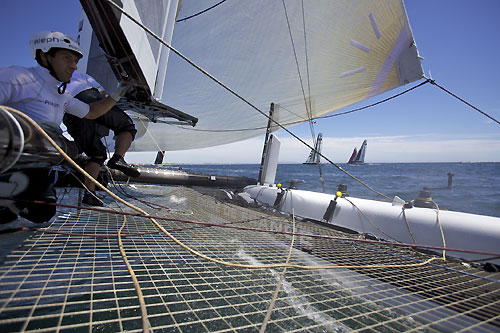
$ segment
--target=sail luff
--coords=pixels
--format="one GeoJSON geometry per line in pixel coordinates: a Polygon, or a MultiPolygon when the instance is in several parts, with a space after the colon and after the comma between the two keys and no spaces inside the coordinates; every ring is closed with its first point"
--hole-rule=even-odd
{"type": "MultiPolygon", "coordinates": [[[[157,72],[154,89],[153,96],[156,100],[162,100],[168,60],[170,52],[169,48],[162,44],[159,49],[160,54],[158,62],[157,72]]],[[[162,35],[162,39],[168,43],[171,43],[173,33],[176,19],[178,11],[179,3],[177,0],[168,0],[167,5],[168,10],[167,17],[164,23],[164,27],[162,35]]]]}

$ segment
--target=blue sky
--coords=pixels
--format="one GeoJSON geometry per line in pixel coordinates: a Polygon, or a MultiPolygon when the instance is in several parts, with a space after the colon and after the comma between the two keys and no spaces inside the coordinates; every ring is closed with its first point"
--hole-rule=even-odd
{"type": "MultiPolygon", "coordinates": [[[[366,157],[367,162],[461,162],[491,161],[500,162],[500,126],[468,107],[434,86],[428,84],[404,96],[371,109],[344,116],[317,121],[314,131],[324,133],[323,153],[336,162],[345,162],[355,146],[359,146],[364,139],[368,139],[368,149],[366,157]]],[[[499,63],[500,45],[500,0],[407,0],[405,4],[416,43],[423,60],[423,67],[427,76],[431,75],[436,82],[478,107],[495,118],[500,120],[500,67],[499,63]]],[[[29,39],[34,32],[42,30],[60,30],[74,36],[81,13],[79,1],[75,0],[14,1],[8,0],[0,3],[0,44],[2,48],[0,66],[16,65],[31,66],[35,64],[30,55],[28,44],[29,39]]],[[[195,163],[259,163],[263,138],[256,138],[245,142],[199,150],[167,153],[168,162],[195,163]]],[[[282,146],[280,162],[303,162],[308,154],[308,148],[301,146],[285,133],[278,133],[282,146]]],[[[133,162],[151,162],[155,153],[136,154],[129,153],[127,159],[133,162]]],[[[408,88],[404,87],[376,97],[361,104],[346,108],[346,110],[375,102],[408,88]]],[[[299,125],[290,129],[301,137],[311,140],[308,125],[299,125]]]]}

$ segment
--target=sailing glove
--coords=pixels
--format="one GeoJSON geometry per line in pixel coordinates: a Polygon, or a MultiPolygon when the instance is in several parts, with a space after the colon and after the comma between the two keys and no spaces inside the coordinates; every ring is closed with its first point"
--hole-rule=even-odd
{"type": "Polygon", "coordinates": [[[115,91],[109,95],[111,98],[117,102],[123,97],[132,86],[132,83],[128,81],[123,81],[119,83],[115,91]]]}

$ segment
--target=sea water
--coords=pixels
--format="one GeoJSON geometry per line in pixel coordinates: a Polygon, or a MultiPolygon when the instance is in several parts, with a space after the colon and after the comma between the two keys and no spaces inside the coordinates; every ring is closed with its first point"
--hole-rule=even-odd
{"type": "MultiPolygon", "coordinates": [[[[408,201],[416,199],[420,191],[425,188],[430,188],[432,199],[443,209],[500,217],[500,163],[387,163],[358,165],[338,164],[342,169],[359,179],[375,190],[382,193],[391,198],[397,196],[408,201]],[[448,187],[448,172],[453,174],[451,187],[448,187]]],[[[323,187],[320,178],[319,166],[315,165],[291,164],[280,164],[277,169],[276,182],[288,187],[291,180],[296,180],[298,189],[321,192],[323,187]]],[[[369,189],[335,166],[330,164],[322,164],[321,169],[324,181],[325,192],[332,194],[336,192],[339,184],[347,184],[347,191],[351,196],[379,200],[388,200],[369,189]]],[[[224,165],[165,165],[161,167],[175,169],[181,167],[184,171],[189,172],[227,176],[240,176],[258,178],[259,170],[259,165],[251,164],[240,165],[236,164],[224,165]]]]}
{"type": "MultiPolygon", "coordinates": [[[[500,163],[386,163],[382,164],[367,164],[358,166],[342,164],[340,167],[376,190],[390,197],[398,196],[406,200],[414,200],[418,195],[419,191],[425,187],[431,188],[432,198],[439,204],[442,209],[446,209],[500,217],[500,163]],[[454,173],[453,182],[448,189],[448,173],[454,173]]],[[[314,165],[290,164],[280,164],[277,171],[276,183],[280,183],[287,188],[291,180],[296,180],[299,189],[321,192],[323,187],[320,179],[318,166],[314,165]]],[[[347,184],[347,191],[352,196],[374,199],[384,199],[353,179],[333,165],[321,165],[324,182],[325,192],[330,193],[336,193],[338,184],[347,184]]],[[[259,165],[162,165],[163,169],[178,169],[179,167],[188,172],[227,176],[240,176],[257,178],[259,173],[259,165]]],[[[303,306],[307,301],[302,301],[295,307],[304,312],[310,313],[313,320],[323,323],[328,323],[329,317],[318,317],[316,309],[303,306]]],[[[302,294],[284,279],[282,290],[292,296],[292,300],[301,300],[302,294]]],[[[0,252],[7,252],[7,247],[4,242],[0,247],[0,252]]],[[[341,327],[328,327],[334,330],[341,331],[341,327]]],[[[356,283],[351,280],[342,283],[356,283]]],[[[7,235],[3,241],[13,236],[7,235]]]]}

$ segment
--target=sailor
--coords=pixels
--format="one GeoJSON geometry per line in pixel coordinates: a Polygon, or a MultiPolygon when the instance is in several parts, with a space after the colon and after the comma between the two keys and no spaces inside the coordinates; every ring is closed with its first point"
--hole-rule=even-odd
{"type": "MultiPolygon", "coordinates": [[[[138,177],[140,173],[137,168],[129,164],[124,160],[124,156],[131,144],[137,131],[132,120],[125,112],[115,105],[110,111],[94,120],[82,118],[76,116],[69,113],[65,113],[63,121],[67,128],[68,132],[83,150],[89,158],[84,168],[92,177],[97,178],[100,169],[106,159],[107,154],[106,148],[100,139],[109,133],[109,129],[113,130],[115,137],[115,150],[114,154],[108,162],[107,166],[121,171],[129,177],[138,177]]],[[[70,82],[67,86],[68,92],[73,96],[86,103],[91,103],[103,99],[106,94],[103,87],[90,75],[75,71],[72,76],[70,82]]],[[[96,206],[103,206],[102,202],[95,197],[95,184],[91,180],[86,178],[85,185],[90,192],[85,193],[82,202],[89,205],[96,206]]]]}
{"type": "MultiPolygon", "coordinates": [[[[81,118],[94,119],[106,114],[126,92],[131,84],[124,82],[119,84],[115,92],[99,101],[89,104],[79,101],[66,91],[67,86],[73,73],[77,68],[77,63],[83,55],[78,43],[64,33],[53,31],[43,31],[33,35],[30,41],[30,47],[33,58],[37,61],[38,66],[30,68],[15,66],[0,68],[0,105],[10,106],[23,112],[44,128],[50,128],[54,131],[61,131],[59,127],[62,121],[64,112],[69,113],[81,118]]],[[[33,194],[33,199],[54,201],[55,193],[52,188],[47,188],[49,194],[33,194]]],[[[38,222],[50,219],[48,211],[45,217],[37,216],[38,222]]],[[[27,212],[28,216],[38,212],[27,212]]],[[[49,212],[55,213],[55,208],[49,212]]]]}
{"type": "Polygon", "coordinates": [[[50,123],[60,126],[65,111],[80,118],[95,119],[107,113],[126,92],[129,88],[129,83],[121,83],[115,92],[100,101],[89,104],[84,103],[71,96],[66,90],[67,85],[70,81],[72,74],[77,68],[77,64],[83,54],[78,44],[70,37],[60,32],[52,31],[43,31],[34,35],[30,41],[30,47],[33,58],[39,63],[37,67],[27,68],[15,66],[0,68],[0,104],[18,109],[26,114],[37,123],[50,123]]]}

